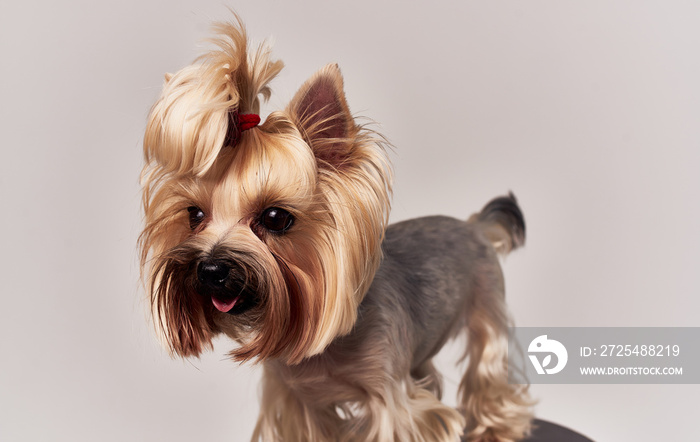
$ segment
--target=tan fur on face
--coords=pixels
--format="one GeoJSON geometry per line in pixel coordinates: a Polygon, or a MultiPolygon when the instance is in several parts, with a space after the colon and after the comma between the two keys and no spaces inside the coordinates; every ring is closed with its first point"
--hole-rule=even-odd
{"type": "Polygon", "coordinates": [[[171,352],[184,356],[195,355],[209,346],[212,336],[222,331],[242,343],[232,354],[236,359],[283,357],[293,363],[322,351],[335,338],[350,331],[359,305],[381,259],[380,245],[388,215],[391,174],[380,137],[354,124],[342,92],[342,78],[336,66],[328,66],[302,88],[286,111],[272,113],[263,125],[245,132],[236,147],[223,146],[230,108],[255,112],[259,109],[258,95],[269,96],[268,83],[281,68],[281,63],[269,61],[269,50],[263,46],[252,56],[247,55],[245,32],[236,25],[218,25],[224,36],[216,41],[222,48],[170,77],[159,100],[152,109],[144,141],[146,164],[143,175],[146,227],[141,237],[142,265],[149,282],[155,322],[171,352]],[[198,236],[210,239],[204,244],[189,242],[199,256],[209,253],[214,244],[225,245],[232,251],[243,247],[276,270],[258,274],[266,308],[244,321],[245,328],[228,317],[196,307],[198,300],[173,273],[175,248],[192,235],[187,226],[188,206],[198,206],[209,215],[198,236]],[[306,91],[317,83],[334,85],[338,112],[312,122],[304,115],[306,91]],[[252,234],[259,213],[269,207],[283,207],[297,218],[294,229],[284,236],[252,234]],[[341,124],[340,136],[329,136],[323,131],[341,124]],[[332,157],[324,154],[330,143],[343,155],[332,157]]]}

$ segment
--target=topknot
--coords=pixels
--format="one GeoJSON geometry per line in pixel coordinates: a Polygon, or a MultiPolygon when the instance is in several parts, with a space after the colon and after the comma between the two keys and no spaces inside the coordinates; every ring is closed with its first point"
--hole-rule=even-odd
{"type": "Polygon", "coordinates": [[[151,110],[144,139],[144,153],[147,166],[143,178],[147,185],[151,176],[191,174],[201,176],[208,171],[226,142],[231,120],[229,116],[231,112],[259,114],[260,108],[260,99],[267,100],[271,93],[269,82],[283,69],[283,62],[271,59],[271,48],[265,41],[254,51],[249,50],[246,30],[238,16],[234,14],[235,20],[231,22],[217,23],[212,27],[217,36],[208,40],[217,47],[173,75],[168,75],[161,94],[151,110]]]}

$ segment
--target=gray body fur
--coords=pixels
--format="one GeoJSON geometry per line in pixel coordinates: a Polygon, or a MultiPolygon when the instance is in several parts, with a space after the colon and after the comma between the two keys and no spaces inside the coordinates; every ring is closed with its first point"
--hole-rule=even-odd
{"type": "Polygon", "coordinates": [[[491,245],[475,224],[443,216],[435,216],[408,220],[388,227],[383,247],[384,259],[360,308],[360,318],[353,334],[372,340],[372,334],[387,333],[398,337],[397,348],[412,353],[411,372],[417,370],[438,352],[448,339],[461,329],[465,311],[479,278],[484,278],[483,272],[486,267],[501,274],[497,257],[491,245]],[[378,330],[384,327],[388,330],[378,330]]]}
{"type": "MultiPolygon", "coordinates": [[[[385,402],[395,388],[422,388],[432,393],[438,400],[441,396],[441,377],[430,361],[446,342],[461,331],[466,331],[470,339],[489,341],[490,336],[483,324],[501,334],[507,325],[507,316],[503,307],[504,295],[503,277],[491,234],[499,226],[513,249],[524,241],[524,221],[513,195],[492,200],[481,213],[465,221],[443,216],[424,217],[394,224],[388,227],[383,245],[383,261],[366,296],[360,306],[356,326],[350,334],[337,338],[325,352],[293,366],[272,362],[265,364],[269,374],[283,382],[269,386],[278,394],[287,388],[298,405],[313,404],[314,413],[324,413],[324,422],[335,421],[325,432],[331,434],[347,422],[337,418],[337,410],[351,416],[357,409],[357,404],[364,404],[376,397],[385,402]],[[471,312],[478,312],[479,318],[472,323],[471,312]]],[[[483,346],[474,351],[467,348],[465,355],[479,363],[483,346]]]]}

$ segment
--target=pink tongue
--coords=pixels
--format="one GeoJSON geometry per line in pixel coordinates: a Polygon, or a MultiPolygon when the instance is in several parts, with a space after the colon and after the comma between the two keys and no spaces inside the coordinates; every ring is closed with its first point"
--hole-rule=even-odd
{"type": "Polygon", "coordinates": [[[240,297],[237,297],[231,300],[225,301],[224,301],[212,296],[212,301],[215,307],[220,311],[225,313],[229,311],[234,307],[237,302],[239,298],[240,297]]]}

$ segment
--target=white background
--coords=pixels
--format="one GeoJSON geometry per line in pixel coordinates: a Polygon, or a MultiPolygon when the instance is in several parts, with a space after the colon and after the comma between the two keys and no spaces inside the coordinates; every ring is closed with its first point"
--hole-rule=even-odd
{"type": "MultiPolygon", "coordinates": [[[[329,61],[341,64],[351,110],[378,122],[378,129],[395,144],[396,179],[393,221],[439,212],[465,218],[492,197],[513,189],[521,202],[528,224],[528,245],[507,259],[505,267],[509,306],[519,326],[700,326],[700,175],[700,3],[693,1],[508,1],[450,2],[317,2],[249,1],[229,4],[243,16],[254,41],[274,37],[274,54],[286,63],[266,111],[283,107],[303,80],[329,61]]],[[[136,242],[141,226],[140,192],[141,140],[147,113],[161,86],[163,74],[185,66],[204,50],[210,22],[231,17],[222,1],[42,1],[4,2],[0,8],[0,143],[1,246],[0,285],[0,441],[243,441],[249,438],[257,412],[259,368],[232,364],[224,356],[231,343],[217,340],[216,351],[192,361],[171,360],[158,346],[148,323],[138,276],[136,242]]],[[[699,385],[535,385],[538,416],[575,429],[599,441],[696,439],[699,385]]],[[[453,346],[440,356],[450,394],[460,378],[450,361],[460,350],[453,346]]]]}

